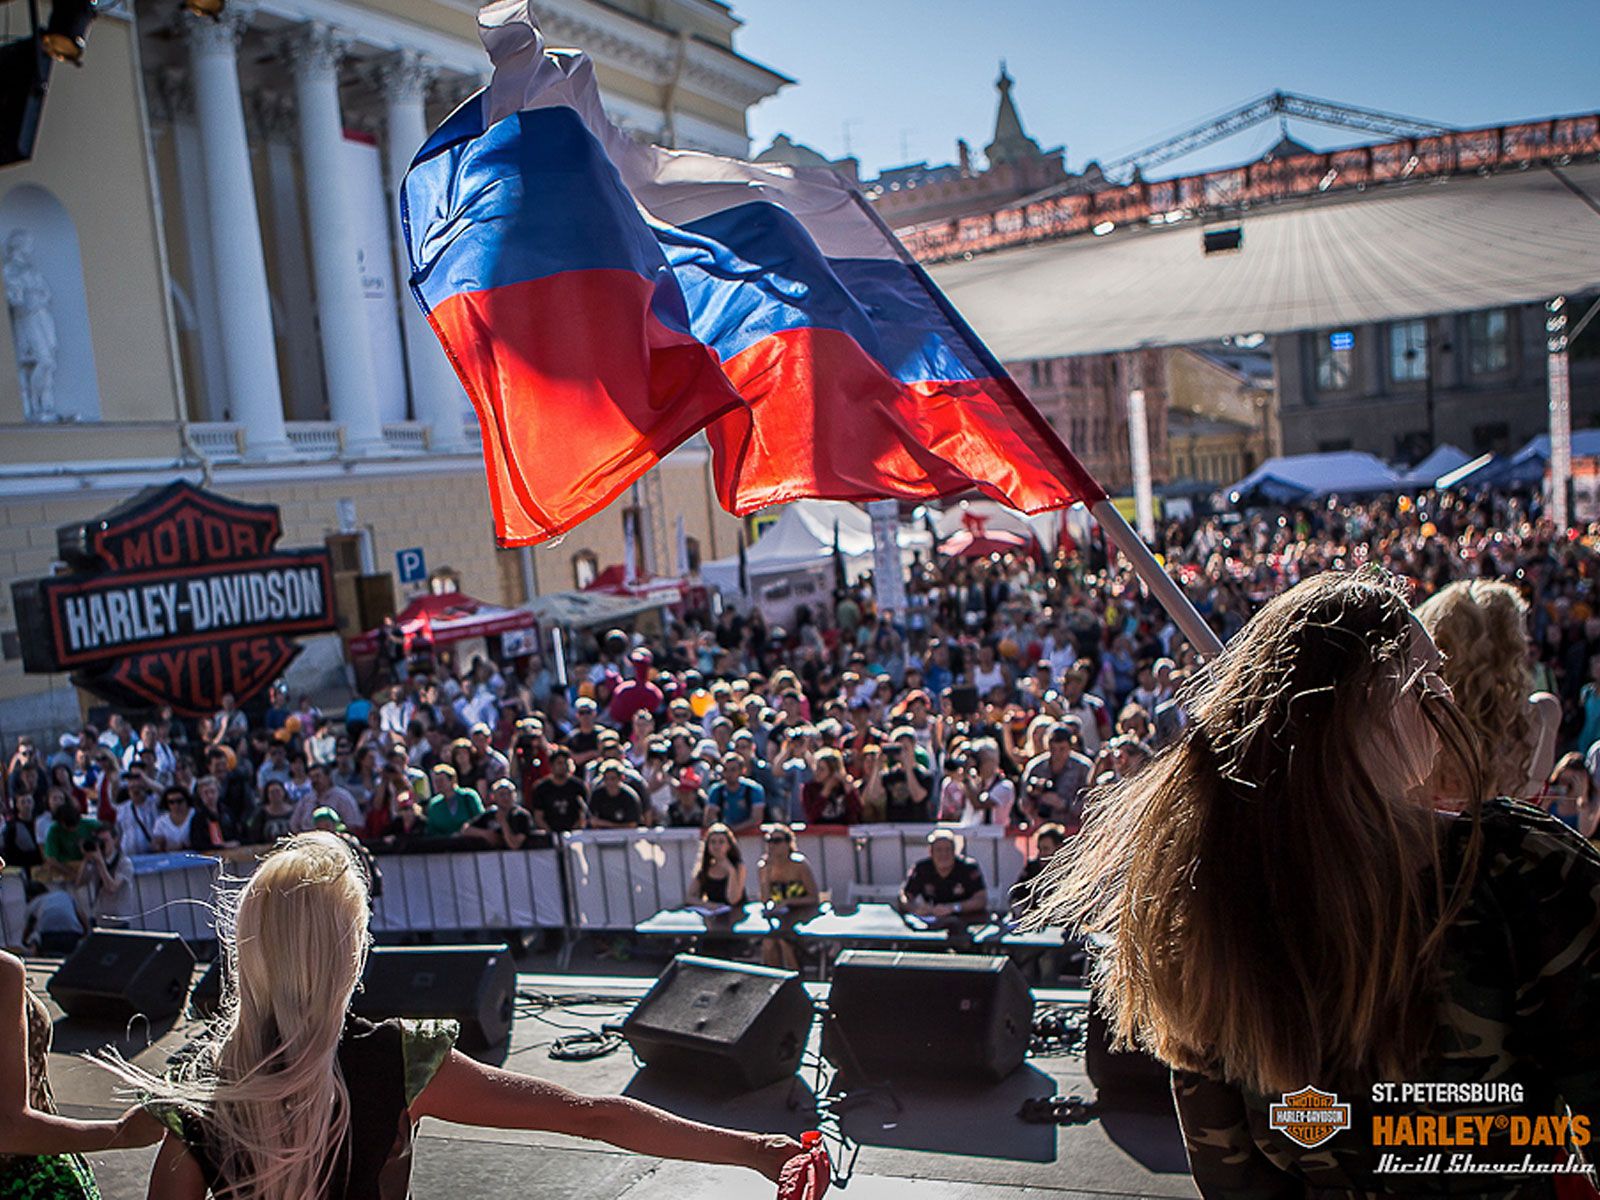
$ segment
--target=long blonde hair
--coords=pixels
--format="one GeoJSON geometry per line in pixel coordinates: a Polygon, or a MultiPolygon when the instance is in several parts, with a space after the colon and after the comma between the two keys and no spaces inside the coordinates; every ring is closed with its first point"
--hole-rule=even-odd
{"type": "Polygon", "coordinates": [[[1498,580],[1476,579],[1452,582],[1417,608],[1415,613],[1446,657],[1442,672],[1465,719],[1482,746],[1487,765],[1487,786],[1493,794],[1522,795],[1528,780],[1534,752],[1533,723],[1529,701],[1534,685],[1527,656],[1526,603],[1514,587],[1498,580]]]}
{"type": "Polygon", "coordinates": [[[221,1010],[197,1051],[161,1079],[117,1059],[99,1061],[155,1101],[200,1114],[208,1126],[220,1179],[216,1195],[223,1200],[304,1200],[324,1194],[347,1153],[351,1097],[336,1058],[347,1009],[364,967],[368,946],[368,882],[349,844],[331,833],[314,832],[291,837],[270,853],[240,891],[220,905],[219,939],[227,956],[221,1010]]]}
{"type": "Polygon", "coordinates": [[[1462,777],[1475,778],[1472,743],[1448,699],[1424,693],[1412,710],[1401,697],[1418,680],[1411,654],[1415,628],[1404,599],[1386,576],[1319,574],[1268,603],[1183,697],[1192,720],[1178,741],[1136,774],[1091,795],[1082,832],[1052,859],[1038,886],[1037,924],[1065,923],[1110,941],[1094,962],[1095,984],[1119,1045],[1140,1044],[1171,1065],[1220,1075],[1260,1093],[1287,1091],[1343,1074],[1404,1079],[1425,1051],[1435,1009],[1436,968],[1444,926],[1455,917],[1477,864],[1479,803],[1469,803],[1467,857],[1455,882],[1442,879],[1438,815],[1392,781],[1399,773],[1424,780],[1437,748],[1463,757],[1462,777]],[[1403,715],[1417,715],[1421,736],[1404,732],[1403,715]]]}

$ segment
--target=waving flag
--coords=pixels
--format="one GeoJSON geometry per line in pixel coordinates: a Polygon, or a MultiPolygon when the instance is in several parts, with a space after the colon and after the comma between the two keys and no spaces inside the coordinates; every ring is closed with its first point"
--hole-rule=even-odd
{"type": "Polygon", "coordinates": [[[603,112],[591,64],[581,52],[547,50],[524,0],[502,0],[480,9],[480,31],[495,67],[492,83],[449,117],[421,149],[403,183],[401,203],[413,290],[479,413],[498,538],[505,545],[529,544],[563,533],[609,502],[664,455],[703,429],[711,443],[718,500],[736,515],[802,497],[925,499],[973,490],[1030,513],[1105,495],[857,192],[831,174],[639,145],[614,127],[603,112]]]}

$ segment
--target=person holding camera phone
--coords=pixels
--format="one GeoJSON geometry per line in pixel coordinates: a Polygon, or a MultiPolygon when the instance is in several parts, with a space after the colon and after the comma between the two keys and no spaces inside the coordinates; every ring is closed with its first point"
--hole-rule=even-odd
{"type": "Polygon", "coordinates": [[[101,825],[95,831],[94,838],[84,844],[84,859],[79,871],[75,895],[81,909],[88,914],[93,925],[121,926],[137,914],[133,884],[134,874],[131,860],[121,851],[120,834],[115,825],[101,825]]]}

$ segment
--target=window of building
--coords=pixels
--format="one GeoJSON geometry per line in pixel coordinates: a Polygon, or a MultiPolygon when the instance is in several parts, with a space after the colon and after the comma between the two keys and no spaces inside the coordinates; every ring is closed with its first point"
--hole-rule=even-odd
{"type": "Polygon", "coordinates": [[[1316,339],[1316,378],[1317,388],[1322,391],[1341,391],[1350,387],[1354,372],[1355,348],[1355,334],[1349,330],[1338,330],[1319,335],[1316,339]]]}
{"type": "Polygon", "coordinates": [[[1474,450],[1477,454],[1492,453],[1506,453],[1510,448],[1510,431],[1508,423],[1502,421],[1475,425],[1472,432],[1474,450]]]}
{"type": "Polygon", "coordinates": [[[1509,366],[1509,347],[1507,313],[1503,309],[1472,313],[1467,318],[1468,352],[1469,371],[1473,374],[1489,374],[1503,371],[1509,366]]]}
{"type": "Polygon", "coordinates": [[[1421,320],[1394,323],[1390,328],[1390,378],[1396,382],[1409,382],[1422,381],[1428,374],[1428,357],[1429,353],[1427,323],[1421,320]]]}
{"type": "Polygon", "coordinates": [[[1354,447],[1351,439],[1345,438],[1343,439],[1333,439],[1319,440],[1317,448],[1318,453],[1326,453],[1348,451],[1354,447]]]}
{"type": "Polygon", "coordinates": [[[592,551],[582,550],[572,556],[574,584],[576,588],[581,589],[588,587],[596,579],[598,572],[598,561],[596,556],[592,551]]]}
{"type": "Polygon", "coordinates": [[[1084,383],[1084,368],[1082,360],[1078,358],[1069,359],[1069,384],[1074,387],[1082,387],[1084,383]]]}
{"type": "Polygon", "coordinates": [[[697,574],[700,570],[702,559],[701,545],[698,539],[694,537],[685,537],[685,555],[688,571],[692,574],[697,574]]]}

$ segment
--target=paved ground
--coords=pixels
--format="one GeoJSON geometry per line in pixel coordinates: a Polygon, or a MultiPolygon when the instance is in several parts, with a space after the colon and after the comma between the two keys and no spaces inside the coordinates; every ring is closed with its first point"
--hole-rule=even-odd
{"type": "MultiPolygon", "coordinates": [[[[933,1200],[962,1200],[983,1195],[1194,1197],[1171,1110],[1108,1112],[1079,1126],[1059,1127],[1026,1125],[1014,1115],[1024,1097],[1076,1092],[1092,1095],[1079,1057],[1031,1060],[999,1086],[901,1086],[898,1111],[888,1100],[870,1098],[848,1108],[839,1118],[842,1132],[859,1144],[847,1187],[856,1200],[891,1200],[913,1194],[933,1200]]],[[[418,1200],[544,1196],[575,1200],[638,1200],[659,1195],[714,1200],[771,1195],[765,1183],[744,1171],[640,1158],[604,1146],[553,1135],[463,1127],[428,1121],[420,1132],[413,1187],[418,1200]]],[[[817,1123],[809,1079],[745,1094],[695,1091],[636,1066],[627,1050],[585,1065],[550,1060],[549,1041],[574,1028],[593,1028],[617,1018],[650,981],[621,973],[654,973],[660,964],[648,958],[619,962],[581,954],[576,967],[608,975],[525,974],[518,979],[522,992],[611,995],[609,1003],[519,1015],[503,1064],[591,1093],[624,1092],[692,1117],[740,1127],[799,1132],[817,1123]]],[[[114,1044],[140,1064],[155,1068],[184,1041],[185,1025],[161,1032],[155,1042],[106,1042],[107,1033],[59,1020],[51,1078],[64,1109],[80,1115],[104,1115],[114,1108],[104,1075],[75,1055],[96,1045],[114,1044]]],[[[95,1167],[107,1200],[141,1196],[152,1151],[96,1156],[95,1167]]],[[[545,955],[532,955],[523,965],[545,968],[545,955]]],[[[49,967],[41,964],[33,981],[42,989],[49,967]]]]}

